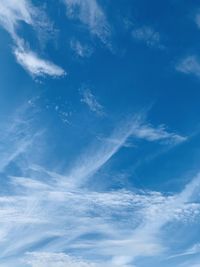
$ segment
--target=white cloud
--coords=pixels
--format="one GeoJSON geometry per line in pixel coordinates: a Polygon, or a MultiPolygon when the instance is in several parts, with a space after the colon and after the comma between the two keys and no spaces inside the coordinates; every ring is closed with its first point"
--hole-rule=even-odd
{"type": "MultiPolygon", "coordinates": [[[[130,128],[130,134],[126,141],[123,145],[125,147],[134,147],[134,145],[131,141],[136,138],[138,139],[145,140],[151,142],[159,142],[163,144],[175,145],[183,142],[187,140],[188,138],[179,134],[167,131],[166,126],[164,125],[160,125],[156,127],[152,125],[145,122],[144,120],[140,119],[140,116],[136,116],[130,124],[129,126],[130,128]]],[[[103,142],[108,142],[112,143],[116,145],[120,143],[120,139],[118,139],[114,136],[112,137],[98,137],[98,141],[99,140],[103,142]]]]}
{"type": "Polygon", "coordinates": [[[97,267],[97,265],[92,263],[87,262],[83,260],[77,258],[71,257],[70,256],[63,253],[27,253],[27,261],[26,259],[27,264],[33,267],[78,267],[97,267]]]}
{"type": "Polygon", "coordinates": [[[153,28],[146,26],[138,28],[137,28],[132,31],[132,37],[137,40],[142,42],[146,43],[147,46],[153,47],[157,47],[161,48],[163,47],[160,43],[160,34],[153,29],[153,28]]]}
{"type": "Polygon", "coordinates": [[[35,139],[40,136],[41,133],[39,131],[37,132],[33,131],[33,124],[31,127],[31,119],[26,116],[29,111],[30,111],[27,106],[23,106],[20,108],[15,110],[15,113],[11,115],[6,123],[1,122],[0,125],[0,129],[2,133],[1,135],[0,142],[0,152],[1,156],[0,161],[0,172],[2,172],[10,163],[27,150],[27,148],[30,148],[35,139]]]}
{"type": "Polygon", "coordinates": [[[26,0],[16,1],[18,0],[3,0],[1,1],[0,10],[0,23],[13,37],[17,37],[15,32],[19,22],[22,21],[30,25],[34,24],[32,18],[34,10],[30,2],[26,0]]]}
{"type": "Polygon", "coordinates": [[[110,28],[107,21],[106,17],[102,9],[96,0],[64,0],[66,5],[67,11],[67,15],[69,18],[78,19],[85,25],[87,26],[91,33],[91,34],[95,35],[104,43],[108,43],[109,38],[110,34],[110,28]]]}
{"type": "Polygon", "coordinates": [[[176,69],[177,71],[187,74],[191,74],[197,76],[199,79],[200,75],[200,62],[197,56],[189,56],[185,58],[177,64],[176,69]]]}
{"type": "Polygon", "coordinates": [[[191,247],[182,252],[181,253],[170,256],[169,259],[178,257],[187,256],[195,254],[200,254],[200,243],[197,243],[195,244],[191,247]]]}
{"type": "Polygon", "coordinates": [[[83,58],[90,57],[93,52],[92,48],[91,48],[88,46],[81,43],[80,41],[76,40],[72,40],[70,43],[71,48],[75,53],[78,57],[83,58]]]}
{"type": "Polygon", "coordinates": [[[199,29],[200,27],[200,13],[198,11],[195,17],[195,22],[199,29]]]}
{"type": "Polygon", "coordinates": [[[57,77],[65,75],[65,71],[60,67],[49,61],[39,58],[38,55],[33,52],[29,50],[20,49],[16,48],[14,51],[17,61],[22,67],[32,75],[35,76],[42,76],[49,75],[47,76],[57,77]]]}
{"type": "MultiPolygon", "coordinates": [[[[19,180],[20,185],[30,190],[27,191],[23,189],[22,192],[27,192],[26,196],[22,198],[10,197],[0,199],[1,205],[7,203],[6,211],[14,202],[16,208],[21,205],[21,211],[17,217],[14,212],[12,218],[0,214],[0,222],[12,226],[14,218],[16,217],[14,230],[18,224],[20,239],[18,239],[18,234],[14,238],[10,227],[6,240],[12,239],[12,243],[7,242],[6,251],[2,249],[2,255],[8,256],[15,251],[18,254],[23,251],[28,251],[29,246],[51,237],[58,237],[45,246],[46,253],[28,253],[26,262],[33,266],[42,267],[57,266],[61,267],[66,265],[75,267],[96,266],[127,266],[139,256],[154,256],[164,251],[163,241],[160,236],[160,232],[164,225],[175,220],[191,220],[196,216],[184,211],[191,209],[191,197],[194,197],[195,190],[199,182],[199,176],[180,194],[169,196],[165,196],[157,192],[140,192],[136,193],[128,191],[98,192],[85,190],[77,190],[69,191],[58,185],[46,186],[37,184],[37,191],[33,182],[33,188],[19,180]],[[84,260],[90,253],[110,258],[109,262],[101,262],[97,265],[84,260]],[[70,251],[79,250],[83,259],[77,259],[61,253],[53,253],[52,251],[62,251],[67,247],[70,251]],[[104,235],[104,239],[83,239],[80,237],[89,234],[96,233],[104,235]],[[116,216],[119,220],[114,220],[116,216]],[[45,225],[42,229],[40,225],[45,225]],[[27,227],[30,223],[31,227],[27,227]]],[[[200,206],[196,206],[196,212],[200,210],[200,206]]],[[[21,178],[14,178],[17,184],[17,179],[21,180],[21,178]]],[[[48,179],[49,183],[53,182],[48,179]]]]}
{"type": "Polygon", "coordinates": [[[41,29],[43,29],[44,36],[46,33],[46,29],[51,28],[49,23],[44,13],[32,5],[31,1],[27,0],[2,0],[0,7],[0,25],[6,29],[12,37],[16,47],[14,50],[14,55],[16,56],[17,62],[33,76],[37,76],[48,75],[54,77],[63,76],[65,73],[63,69],[55,64],[40,58],[40,57],[28,49],[25,48],[25,41],[19,37],[18,30],[20,23],[23,22],[29,25],[35,29],[41,34],[41,29]]]}
{"type": "Polygon", "coordinates": [[[85,183],[101,168],[123,147],[126,146],[127,142],[131,139],[137,138],[146,140],[152,142],[160,142],[169,145],[176,145],[187,140],[187,137],[182,136],[175,133],[172,133],[165,130],[164,125],[156,128],[151,125],[144,122],[138,117],[132,119],[125,123],[119,124],[117,129],[109,136],[108,135],[108,140],[115,140],[115,142],[110,142],[98,140],[102,142],[95,143],[89,147],[87,151],[81,155],[74,165],[72,170],[68,172],[67,177],[70,182],[71,186],[80,186],[85,183]]]}
{"type": "Polygon", "coordinates": [[[104,109],[102,105],[98,102],[96,98],[89,89],[84,89],[86,90],[81,91],[81,97],[82,95],[81,102],[82,102],[86,104],[92,112],[96,113],[96,114],[101,116],[104,115],[104,109]]]}
{"type": "Polygon", "coordinates": [[[157,127],[152,126],[151,124],[147,124],[139,120],[136,120],[133,126],[132,133],[132,135],[138,138],[143,139],[149,141],[162,141],[170,144],[177,144],[187,140],[187,137],[182,136],[175,133],[172,133],[167,131],[165,126],[163,125],[161,125],[157,127]]]}
{"type": "Polygon", "coordinates": [[[90,266],[128,266],[137,256],[153,256],[163,252],[164,248],[163,241],[160,236],[160,232],[165,224],[178,220],[182,222],[186,220],[192,220],[194,216],[198,216],[200,210],[199,204],[194,208],[198,213],[190,213],[193,204],[191,201],[196,195],[200,186],[199,175],[179,194],[169,196],[165,196],[157,192],[140,192],[136,193],[128,191],[99,192],[75,189],[71,191],[59,184],[54,184],[53,179],[47,179],[41,183],[28,180],[25,184],[22,178],[14,178],[15,184],[23,187],[22,191],[17,190],[18,194],[23,192],[24,197],[8,197],[0,198],[1,210],[5,210],[0,216],[1,229],[5,230],[4,225],[9,226],[7,236],[4,236],[4,249],[0,243],[1,255],[6,257],[13,254],[19,254],[23,252],[27,252],[29,247],[51,237],[57,237],[53,241],[45,245],[46,253],[28,253],[26,262],[33,266],[42,267],[57,266],[61,267],[66,265],[75,267],[90,266]],[[100,262],[100,265],[96,265],[85,260],[71,257],[58,253],[53,253],[53,251],[62,251],[67,247],[70,251],[79,250],[84,259],[88,255],[99,255],[110,258],[110,262],[100,262]],[[87,238],[83,239],[80,237],[89,234],[96,233],[104,236],[104,239],[93,239],[87,238]],[[16,224],[18,228],[18,233],[15,232],[16,224]]]}
{"type": "MultiPolygon", "coordinates": [[[[45,267],[50,266],[61,267],[65,266],[82,267],[100,266],[113,267],[130,267],[138,256],[153,256],[157,255],[165,250],[165,244],[160,235],[165,224],[177,221],[183,223],[199,216],[198,190],[200,186],[200,179],[198,175],[181,193],[166,195],[159,192],[132,190],[114,190],[98,191],[88,187],[88,179],[92,185],[92,178],[96,172],[106,164],[112,156],[116,154],[140,125],[143,133],[144,123],[136,123],[134,119],[115,130],[110,137],[119,142],[102,142],[95,144],[86,151],[69,170],[60,174],[32,164],[31,159],[27,158],[26,167],[19,165],[21,174],[17,177],[9,176],[7,181],[12,187],[12,192],[8,195],[1,191],[0,204],[0,249],[1,253],[0,259],[3,264],[9,266],[9,259],[18,262],[26,258],[24,265],[15,263],[14,266],[20,267],[27,266],[27,262],[33,267],[45,267]],[[70,251],[70,256],[57,252],[70,251]],[[37,249],[42,243],[41,252],[37,249]],[[88,261],[92,256],[95,262],[88,261]],[[77,250],[80,258],[76,257],[77,250]]],[[[142,138],[148,138],[152,134],[140,134],[136,133],[142,138]]],[[[154,137],[149,140],[158,140],[162,137],[154,137]]],[[[30,153],[35,154],[34,146],[30,153]]],[[[147,129],[152,128],[148,125],[147,129]]]]}

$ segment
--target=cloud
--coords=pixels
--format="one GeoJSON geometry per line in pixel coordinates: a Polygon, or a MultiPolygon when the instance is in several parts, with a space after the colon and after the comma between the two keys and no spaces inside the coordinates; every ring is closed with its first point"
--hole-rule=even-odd
{"type": "Polygon", "coordinates": [[[46,76],[46,75],[54,77],[61,77],[65,75],[66,74],[65,72],[62,68],[47,60],[41,59],[38,55],[33,52],[29,50],[27,50],[16,48],[14,51],[17,61],[24,69],[32,75],[35,76],[46,76]]]}
{"type": "Polygon", "coordinates": [[[152,126],[151,124],[147,124],[139,119],[136,119],[133,125],[132,134],[132,136],[149,141],[160,141],[173,144],[177,144],[183,142],[187,140],[187,137],[182,136],[175,133],[171,133],[167,131],[165,126],[163,125],[161,125],[157,127],[152,126]]]}
{"type": "MultiPolygon", "coordinates": [[[[159,140],[161,134],[159,129],[159,138],[154,136],[150,138],[153,127],[135,119],[118,126],[110,136],[111,140],[118,140],[118,142],[96,142],[90,146],[86,150],[68,170],[63,171],[59,174],[34,164],[32,157],[26,157],[26,166],[18,162],[19,175],[7,175],[6,184],[11,190],[5,193],[1,188],[0,207],[0,235],[1,239],[0,246],[0,261],[2,265],[7,267],[11,266],[22,267],[29,265],[33,267],[43,267],[50,266],[61,267],[66,265],[76,267],[98,267],[102,266],[111,267],[131,267],[138,257],[158,256],[166,250],[165,243],[161,235],[164,226],[168,223],[177,222],[182,223],[190,221],[199,216],[198,190],[200,186],[200,179],[198,175],[181,193],[168,194],[147,190],[142,191],[137,189],[127,190],[104,190],[98,191],[96,186],[91,189],[94,175],[124,146],[129,138],[135,134],[141,138],[149,138],[150,141],[159,140]],[[149,130],[144,135],[144,126],[149,130]],[[141,127],[141,134],[137,133],[141,127]]],[[[31,155],[35,155],[36,146],[31,146],[31,155]]],[[[12,141],[12,147],[18,143],[19,135],[16,139],[12,141]]],[[[27,153],[30,147],[23,151],[21,157],[27,153]]],[[[25,126],[30,125],[22,117],[25,126]]],[[[28,126],[28,132],[33,133],[28,126]]],[[[165,137],[170,139],[172,135],[165,137]]]]}
{"type": "Polygon", "coordinates": [[[160,232],[165,224],[176,221],[184,222],[193,220],[194,216],[198,216],[200,209],[199,204],[195,208],[196,213],[190,212],[195,209],[192,206],[191,199],[196,195],[195,190],[200,187],[199,175],[179,194],[166,196],[158,192],[145,191],[136,193],[124,190],[108,192],[98,192],[85,189],[71,191],[58,184],[54,184],[53,179],[48,179],[44,182],[31,181],[24,183],[22,178],[18,177],[14,178],[15,184],[23,188],[21,191],[17,190],[18,195],[22,193],[25,196],[20,197],[16,196],[14,197],[0,198],[1,210],[7,211],[6,216],[4,211],[0,216],[0,223],[9,226],[9,232],[5,238],[6,250],[0,246],[2,259],[9,257],[9,255],[22,255],[21,260],[26,254],[26,262],[34,267],[58,266],[61,267],[66,265],[78,267],[92,266],[127,266],[139,256],[154,256],[159,254],[164,251],[164,243],[160,236],[160,232]],[[27,253],[31,247],[46,240],[50,239],[51,236],[52,242],[46,241],[46,245],[42,248],[44,252],[35,252],[27,253]],[[99,265],[95,263],[91,263],[84,259],[91,255],[111,259],[108,261],[100,261],[99,265]],[[76,258],[60,253],[55,253],[55,251],[62,251],[67,247],[70,252],[79,250],[80,258],[76,258]],[[13,232],[17,224],[19,233],[13,232]],[[99,237],[93,238],[91,237],[98,233],[99,237]],[[14,212],[9,208],[14,207],[14,212]],[[19,214],[15,213],[19,208],[19,214]]]}
{"type": "Polygon", "coordinates": [[[65,266],[74,267],[97,267],[97,265],[92,263],[87,262],[77,258],[71,257],[63,253],[27,253],[27,263],[29,266],[36,267],[67,267],[65,266]]]}
{"type": "Polygon", "coordinates": [[[164,144],[173,146],[181,143],[187,140],[187,137],[182,136],[175,133],[168,132],[163,125],[156,127],[146,123],[140,119],[141,118],[137,116],[124,123],[119,124],[117,128],[113,132],[110,136],[106,137],[105,141],[99,140],[100,142],[96,142],[89,147],[86,152],[82,154],[79,158],[74,164],[73,168],[67,175],[70,182],[71,186],[80,186],[85,183],[101,168],[123,147],[125,146],[129,140],[134,140],[134,138],[142,139],[151,142],[160,142],[164,144]],[[109,142],[106,140],[116,140],[113,142],[109,142]]]}
{"type": "Polygon", "coordinates": [[[163,47],[160,43],[160,34],[157,32],[152,28],[147,26],[142,26],[144,27],[137,28],[132,31],[132,37],[136,40],[142,42],[144,42],[147,46],[152,47],[157,47],[161,48],[163,47]]]}
{"type": "Polygon", "coordinates": [[[199,29],[200,27],[200,12],[197,12],[196,16],[195,17],[195,22],[199,29]]]}
{"type": "Polygon", "coordinates": [[[0,22],[3,27],[12,35],[12,37],[16,38],[16,32],[18,25],[21,21],[25,22],[26,24],[33,25],[33,19],[34,9],[30,2],[26,0],[16,1],[18,0],[3,0],[1,1],[0,10],[0,22]]]}
{"type": "MultiPolygon", "coordinates": [[[[167,130],[165,125],[160,125],[156,127],[148,123],[141,119],[140,120],[140,116],[135,116],[137,117],[133,119],[130,129],[131,127],[131,132],[127,140],[123,145],[123,146],[128,148],[132,148],[136,147],[134,144],[134,139],[138,139],[145,140],[149,142],[158,142],[162,144],[175,145],[184,142],[188,139],[188,137],[180,135],[179,134],[167,131],[167,130]]],[[[110,137],[106,137],[98,136],[97,139],[105,143],[107,142],[110,143],[116,144],[116,145],[120,143],[120,140],[115,137],[116,136],[110,137]]]]}
{"type": "MultiPolygon", "coordinates": [[[[12,244],[7,243],[7,253],[2,249],[2,256],[15,251],[18,254],[23,251],[27,251],[31,244],[36,244],[52,237],[54,242],[47,242],[43,249],[44,252],[38,252],[26,253],[27,259],[27,263],[34,267],[58,266],[61,267],[68,263],[69,266],[103,266],[127,266],[139,256],[145,257],[158,255],[164,251],[165,247],[160,234],[165,224],[179,220],[179,222],[190,221],[200,213],[200,206],[196,205],[195,210],[190,198],[194,198],[196,189],[200,187],[199,176],[197,176],[181,193],[173,195],[164,195],[158,192],[145,191],[136,193],[129,191],[98,192],[85,190],[77,190],[69,191],[61,186],[55,184],[51,186],[52,180],[47,180],[49,184],[46,188],[42,185],[37,184],[37,191],[34,184],[32,189],[29,185],[20,181],[21,178],[16,178],[15,183],[19,180],[20,184],[24,189],[20,192],[28,192],[25,197],[21,199],[22,208],[25,202],[25,207],[19,215],[21,219],[14,213],[12,218],[17,218],[16,223],[21,230],[20,235],[21,239],[12,239],[12,244]],[[97,265],[84,260],[92,253],[93,256],[100,256],[104,258],[110,258],[109,262],[101,262],[97,265]],[[78,250],[83,259],[79,259],[60,253],[56,253],[51,251],[61,251],[67,247],[71,252],[78,250]],[[97,234],[103,238],[97,238],[93,239],[92,235],[97,234]],[[31,226],[23,230],[25,224],[31,226]],[[194,210],[199,213],[193,213],[194,210]],[[41,228],[40,224],[45,226],[41,228]]],[[[0,199],[0,203],[7,203],[7,209],[12,202],[12,198],[0,199]]],[[[11,219],[3,214],[2,217],[7,225],[13,222],[11,219]]],[[[14,200],[18,207],[19,199],[13,197],[14,200]]],[[[11,236],[8,238],[14,238],[12,232],[11,236]]]]}
{"type": "Polygon", "coordinates": [[[84,89],[86,90],[81,91],[81,97],[82,95],[81,102],[82,102],[86,104],[92,112],[96,113],[96,114],[101,116],[104,115],[104,109],[102,105],[98,102],[96,98],[89,89],[84,89]]]}
{"type": "Polygon", "coordinates": [[[30,0],[23,0],[19,1],[15,0],[3,0],[1,1],[0,12],[0,24],[5,30],[9,32],[14,41],[17,46],[20,46],[23,41],[23,39],[19,37],[19,33],[21,22],[23,22],[28,25],[35,29],[38,33],[42,30],[44,34],[47,29],[51,26],[45,13],[40,9],[34,6],[30,0]]]}
{"type": "Polygon", "coordinates": [[[190,74],[194,75],[199,78],[200,76],[200,62],[197,56],[189,56],[185,58],[177,64],[176,69],[176,70],[185,74],[190,74]]]}
{"type": "Polygon", "coordinates": [[[195,244],[191,247],[182,252],[181,253],[170,256],[169,259],[178,257],[187,256],[195,254],[200,254],[200,243],[197,243],[195,244]]]}
{"type": "Polygon", "coordinates": [[[40,35],[42,30],[45,35],[48,28],[51,28],[48,20],[43,12],[32,5],[31,1],[25,0],[18,1],[16,0],[2,0],[0,7],[0,24],[3,28],[9,32],[12,37],[15,44],[14,54],[16,57],[18,63],[33,76],[41,76],[46,75],[54,77],[63,76],[65,73],[63,69],[50,62],[40,58],[40,57],[28,49],[25,48],[25,40],[19,36],[18,31],[20,23],[23,22],[35,29],[40,35]]]}
{"type": "Polygon", "coordinates": [[[111,33],[109,24],[108,23],[105,15],[102,9],[96,0],[64,0],[67,10],[67,14],[68,18],[77,19],[81,22],[89,29],[90,33],[98,37],[102,42],[106,44],[109,42],[109,38],[111,33]]]}
{"type": "Polygon", "coordinates": [[[83,58],[85,58],[90,57],[93,52],[92,48],[88,47],[87,45],[83,45],[80,41],[76,40],[72,40],[70,43],[71,48],[75,53],[78,57],[83,58]]]}
{"type": "Polygon", "coordinates": [[[14,114],[9,117],[6,122],[1,122],[0,127],[1,133],[2,131],[0,142],[0,152],[1,156],[0,163],[0,172],[2,172],[10,163],[18,158],[22,154],[24,154],[27,149],[31,147],[32,143],[41,135],[41,131],[34,131],[33,120],[32,116],[29,117],[28,115],[30,111],[26,105],[24,105],[18,109],[16,109],[14,114]]]}

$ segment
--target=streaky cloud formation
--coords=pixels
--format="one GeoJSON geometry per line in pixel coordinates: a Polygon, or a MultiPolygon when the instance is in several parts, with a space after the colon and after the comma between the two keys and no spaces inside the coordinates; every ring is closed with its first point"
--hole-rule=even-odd
{"type": "Polygon", "coordinates": [[[189,56],[185,58],[181,61],[178,63],[176,67],[177,71],[181,72],[185,74],[190,74],[195,75],[198,79],[200,76],[200,62],[197,56],[193,55],[195,56],[189,56]]]}
{"type": "Polygon", "coordinates": [[[15,110],[15,114],[11,114],[11,115],[7,117],[7,121],[5,123],[4,121],[0,123],[0,128],[2,132],[0,143],[1,145],[0,154],[1,152],[0,169],[0,173],[13,161],[22,154],[26,153],[27,149],[30,148],[33,143],[42,133],[41,131],[34,131],[34,126],[30,124],[32,124],[32,116],[28,116],[25,112],[29,113],[28,107],[26,104],[21,107],[15,110]]]}
{"type": "Polygon", "coordinates": [[[64,254],[54,253],[28,253],[27,256],[28,260],[27,261],[28,265],[34,267],[41,267],[45,266],[52,267],[64,267],[68,266],[73,267],[97,267],[97,265],[84,261],[80,260],[82,259],[77,259],[64,254]]]}
{"type": "Polygon", "coordinates": [[[100,143],[93,145],[84,153],[80,157],[76,163],[72,171],[68,175],[70,182],[71,187],[74,182],[77,187],[79,183],[81,184],[87,182],[90,177],[110,160],[122,147],[126,145],[130,138],[137,138],[146,140],[152,142],[158,141],[159,142],[163,142],[167,144],[174,145],[178,144],[187,140],[187,138],[177,134],[167,132],[163,126],[156,128],[141,121],[141,116],[136,115],[133,118],[119,125],[119,128],[114,131],[108,138],[107,140],[115,140],[115,142],[107,142],[105,138],[103,141],[99,139],[100,143]]]}
{"type": "Polygon", "coordinates": [[[15,43],[16,48],[14,50],[14,55],[16,56],[17,62],[33,76],[41,76],[46,75],[54,77],[62,76],[66,73],[61,67],[57,66],[49,61],[46,61],[35,54],[26,48],[25,47],[25,40],[19,37],[18,30],[20,23],[23,22],[37,30],[41,31],[42,28],[48,28],[48,23],[44,21],[44,16],[41,11],[32,5],[31,1],[27,0],[18,1],[14,0],[15,1],[9,0],[3,0],[0,7],[0,24],[9,32],[13,39],[15,43]]]}
{"type": "Polygon", "coordinates": [[[34,23],[33,19],[34,13],[34,9],[30,1],[24,0],[19,1],[15,0],[3,0],[1,1],[0,12],[0,22],[3,27],[11,34],[13,38],[17,38],[17,34],[16,33],[18,26],[18,24],[22,21],[26,23],[26,24],[33,25],[34,23]]]}
{"type": "MultiPolygon", "coordinates": [[[[187,221],[199,216],[200,207],[196,193],[200,185],[199,175],[180,193],[169,195],[165,195],[160,192],[148,191],[112,190],[100,191],[89,188],[88,180],[92,185],[92,178],[123,146],[137,128],[137,138],[146,138],[150,141],[157,141],[162,137],[159,130],[155,138],[156,129],[146,125],[147,132],[144,136],[144,122],[141,128],[141,134],[138,134],[139,127],[135,120],[131,120],[125,124],[121,124],[119,128],[113,132],[112,137],[120,141],[116,143],[107,143],[93,144],[86,153],[81,156],[69,171],[59,174],[36,165],[31,165],[31,157],[27,167],[17,161],[23,175],[19,176],[9,175],[8,185],[12,185],[12,195],[3,194],[0,198],[0,218],[2,242],[0,246],[1,253],[0,258],[3,266],[12,266],[14,261],[16,266],[39,266],[43,267],[50,266],[61,267],[67,264],[74,267],[101,266],[110,266],[115,267],[119,266],[128,267],[140,256],[146,257],[159,255],[165,251],[165,246],[160,234],[162,227],[168,223],[187,221]],[[79,258],[70,251],[80,250],[79,258]],[[106,260],[90,259],[92,254],[97,258],[102,257],[106,260]],[[41,249],[37,250],[38,244],[43,244],[41,249]],[[97,239],[91,238],[97,235],[97,239]],[[150,134],[152,130],[154,134],[150,134]]],[[[171,138],[170,134],[166,135],[161,131],[165,138],[171,138]]],[[[22,124],[21,131],[24,129],[22,124]]]]}
{"type": "Polygon", "coordinates": [[[150,124],[146,124],[141,121],[140,122],[140,118],[138,119],[136,119],[134,124],[133,125],[132,135],[138,138],[144,139],[148,141],[161,141],[173,144],[177,144],[187,140],[187,137],[182,136],[175,133],[171,133],[167,131],[165,125],[161,125],[157,127],[154,127],[150,124]]]}
{"type": "Polygon", "coordinates": [[[67,15],[68,17],[73,19],[77,19],[85,25],[93,35],[97,36],[103,43],[107,44],[109,43],[109,39],[111,32],[110,28],[103,10],[96,0],[83,0],[85,1],[77,0],[62,0],[65,2],[67,10],[67,15]]]}
{"type": "Polygon", "coordinates": [[[169,257],[169,258],[173,258],[185,256],[191,255],[198,254],[200,253],[200,244],[198,243],[196,244],[195,244],[191,247],[187,249],[179,254],[176,254],[169,257]]]}
{"type": "Polygon", "coordinates": [[[85,103],[91,111],[95,113],[100,116],[102,116],[106,113],[104,113],[104,109],[102,105],[98,102],[96,98],[92,93],[90,89],[83,89],[85,90],[81,90],[81,93],[80,91],[82,97],[81,98],[81,102],[85,103]]]}
{"type": "Polygon", "coordinates": [[[41,59],[38,55],[33,52],[29,50],[21,49],[16,48],[14,51],[17,61],[24,69],[32,75],[35,76],[44,76],[46,75],[54,77],[61,77],[65,75],[66,75],[66,73],[62,68],[47,60],[41,59]]]}
{"type": "Polygon", "coordinates": [[[178,267],[199,267],[200,259],[200,182],[199,153],[200,135],[199,127],[200,99],[199,81],[200,73],[199,39],[200,35],[200,5],[194,1],[159,1],[137,0],[133,1],[73,0],[50,1],[44,0],[1,0],[0,7],[0,74],[0,251],[0,267],[178,267]]]}
{"type": "Polygon", "coordinates": [[[200,28],[200,13],[199,10],[195,16],[195,22],[198,28],[200,28]]]}
{"type": "Polygon", "coordinates": [[[132,31],[132,37],[136,40],[142,42],[144,42],[147,46],[152,47],[164,48],[163,47],[161,44],[160,36],[159,32],[157,32],[152,28],[148,26],[144,26],[142,27],[136,28],[133,30],[132,31]]]}
{"type": "Polygon", "coordinates": [[[79,41],[77,40],[72,39],[70,43],[70,48],[71,46],[72,51],[74,51],[77,56],[81,58],[87,58],[91,56],[93,52],[93,49],[88,46],[89,45],[83,44],[79,41]]]}

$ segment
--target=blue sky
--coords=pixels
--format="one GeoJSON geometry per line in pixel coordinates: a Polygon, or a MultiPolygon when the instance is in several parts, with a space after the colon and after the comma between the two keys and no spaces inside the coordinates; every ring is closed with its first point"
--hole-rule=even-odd
{"type": "Polygon", "coordinates": [[[200,150],[200,123],[199,119],[200,107],[199,103],[200,95],[200,6],[198,1],[120,0],[60,0],[56,1],[26,0],[1,0],[0,9],[0,127],[1,131],[0,144],[0,267],[150,267],[199,267],[200,257],[200,150]]]}

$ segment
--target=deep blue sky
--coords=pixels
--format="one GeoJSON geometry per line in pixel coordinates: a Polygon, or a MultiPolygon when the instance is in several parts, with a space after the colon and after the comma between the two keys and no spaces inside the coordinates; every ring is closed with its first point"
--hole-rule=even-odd
{"type": "Polygon", "coordinates": [[[57,1],[25,0],[2,0],[0,4],[0,148],[0,266],[5,267],[119,267],[161,267],[199,267],[200,255],[199,221],[200,217],[200,182],[199,169],[200,123],[199,119],[200,109],[200,4],[196,1],[170,0],[166,1],[128,0],[61,0],[57,1]]]}

